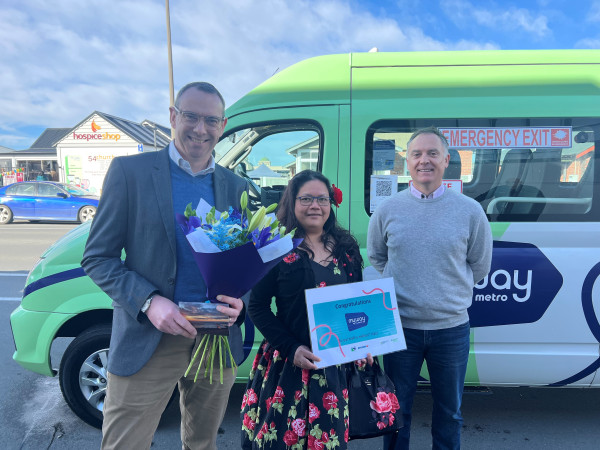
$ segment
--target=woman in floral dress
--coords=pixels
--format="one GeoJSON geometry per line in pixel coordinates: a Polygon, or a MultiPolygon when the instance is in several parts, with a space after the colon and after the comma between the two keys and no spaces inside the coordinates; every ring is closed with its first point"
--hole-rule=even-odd
{"type": "MultiPolygon", "coordinates": [[[[317,369],[313,362],[319,360],[310,350],[309,329],[304,290],[362,280],[362,260],[357,242],[348,231],[341,228],[331,210],[331,202],[338,206],[341,201],[341,191],[330,184],[328,179],[318,172],[306,170],[299,173],[292,179],[283,195],[278,212],[279,222],[289,230],[296,228],[296,237],[304,238],[303,243],[272,270],[253,289],[248,309],[251,319],[265,338],[256,355],[242,403],[242,448],[280,449],[346,449],[348,440],[348,398],[346,365],[317,369]],[[274,296],[276,300],[277,314],[272,313],[271,302],[274,296]]],[[[365,360],[359,360],[358,364],[364,364],[365,360]]]]}

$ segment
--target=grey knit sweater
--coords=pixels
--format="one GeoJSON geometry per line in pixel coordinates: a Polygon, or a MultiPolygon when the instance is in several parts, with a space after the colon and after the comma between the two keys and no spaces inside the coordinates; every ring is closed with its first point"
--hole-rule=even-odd
{"type": "Polygon", "coordinates": [[[369,260],[376,269],[386,277],[393,277],[400,316],[404,327],[425,330],[443,329],[460,325],[468,321],[467,308],[471,305],[473,286],[489,272],[492,254],[492,238],[489,224],[482,208],[476,201],[448,188],[443,195],[434,199],[417,199],[407,189],[394,195],[380,204],[372,216],[369,225],[367,246],[369,260]]]}

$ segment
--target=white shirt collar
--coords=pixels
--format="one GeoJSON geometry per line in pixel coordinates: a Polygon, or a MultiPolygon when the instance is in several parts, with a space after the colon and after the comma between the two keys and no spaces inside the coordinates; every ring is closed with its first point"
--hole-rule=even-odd
{"type": "Polygon", "coordinates": [[[169,156],[174,163],[183,170],[187,173],[193,176],[197,176],[209,174],[215,171],[215,161],[212,155],[206,168],[198,172],[193,172],[190,163],[181,156],[176,147],[173,140],[169,145],[169,156]]]}
{"type": "Polygon", "coordinates": [[[438,188],[434,191],[428,195],[426,195],[419,191],[414,185],[414,183],[410,183],[410,190],[411,194],[417,198],[422,199],[434,199],[439,197],[445,192],[446,188],[443,183],[439,188],[438,188]]]}

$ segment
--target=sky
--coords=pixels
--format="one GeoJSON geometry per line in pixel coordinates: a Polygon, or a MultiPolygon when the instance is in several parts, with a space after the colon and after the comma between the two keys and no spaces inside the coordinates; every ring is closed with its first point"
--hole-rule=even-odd
{"type": "MultiPolygon", "coordinates": [[[[304,59],[318,55],[369,51],[374,47],[383,52],[394,51],[540,49],[579,49],[600,48],[600,0],[280,0],[170,0],[170,13],[175,91],[190,81],[208,81],[216,85],[229,105],[278,71],[304,59]]],[[[165,0],[2,0],[0,7],[0,146],[16,149],[27,149],[45,128],[72,128],[95,110],[138,122],[148,119],[168,127],[169,89],[165,0]]]]}

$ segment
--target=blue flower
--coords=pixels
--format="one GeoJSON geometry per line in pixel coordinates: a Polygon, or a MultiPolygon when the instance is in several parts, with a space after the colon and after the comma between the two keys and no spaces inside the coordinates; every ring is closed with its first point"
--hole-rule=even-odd
{"type": "Polygon", "coordinates": [[[256,229],[252,231],[251,236],[253,242],[257,249],[259,249],[265,245],[268,241],[270,237],[271,233],[270,227],[266,227],[261,230],[256,229]]]}

